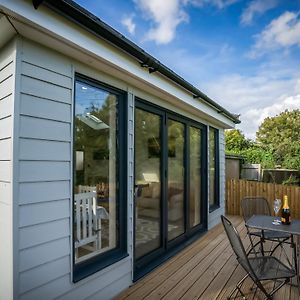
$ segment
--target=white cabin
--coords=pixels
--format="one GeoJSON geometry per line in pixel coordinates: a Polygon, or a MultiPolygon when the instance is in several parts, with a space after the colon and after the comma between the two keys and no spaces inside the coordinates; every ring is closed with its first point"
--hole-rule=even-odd
{"type": "Polygon", "coordinates": [[[0,299],[42,300],[53,299],[111,299],[168,258],[220,222],[220,215],[224,213],[225,179],[224,130],[240,122],[237,118],[136,45],[70,0],[54,1],[0,0],[0,255],[0,299]]]}

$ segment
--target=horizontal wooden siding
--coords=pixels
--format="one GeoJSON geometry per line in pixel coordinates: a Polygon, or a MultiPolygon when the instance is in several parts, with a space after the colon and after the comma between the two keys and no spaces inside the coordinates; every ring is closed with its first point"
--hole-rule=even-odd
{"type": "Polygon", "coordinates": [[[0,273],[0,299],[12,299],[13,295],[13,231],[12,222],[13,218],[12,213],[13,209],[12,192],[12,163],[13,159],[12,148],[13,126],[14,94],[15,66],[16,57],[15,56],[15,41],[12,41],[0,50],[0,242],[0,269],[7,271],[0,273]]]}
{"type": "MultiPolygon", "coordinates": [[[[72,248],[71,226],[72,202],[72,170],[72,128],[74,73],[76,62],[42,46],[28,41],[24,39],[21,60],[21,77],[19,131],[20,135],[19,144],[19,182],[18,186],[19,220],[19,299],[86,299],[91,298],[108,299],[131,284],[132,261],[129,257],[75,284],[72,281],[72,262],[71,258],[72,248]]],[[[131,126],[130,137],[132,150],[133,144],[133,126],[131,126]]]]}

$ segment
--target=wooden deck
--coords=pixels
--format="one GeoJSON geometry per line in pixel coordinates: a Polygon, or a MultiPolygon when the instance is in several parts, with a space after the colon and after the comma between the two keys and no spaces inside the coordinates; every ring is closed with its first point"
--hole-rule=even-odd
{"type": "MultiPolygon", "coordinates": [[[[222,225],[218,225],[201,238],[133,285],[116,298],[118,300],[132,300],[151,299],[156,300],[161,299],[170,300],[185,299],[183,300],[202,299],[208,300],[213,299],[217,300],[226,299],[236,284],[245,274],[244,270],[238,265],[223,229],[222,225]]],[[[273,299],[292,300],[300,299],[297,288],[289,285],[286,285],[274,295],[273,299]]],[[[249,247],[249,240],[246,234],[244,223],[241,217],[233,216],[229,219],[234,223],[238,230],[244,243],[245,247],[249,247]]],[[[248,278],[243,285],[243,290],[249,299],[253,300],[260,299],[264,299],[263,295],[259,292],[252,289],[252,281],[248,278]]],[[[240,296],[235,299],[242,299],[240,296]]]]}

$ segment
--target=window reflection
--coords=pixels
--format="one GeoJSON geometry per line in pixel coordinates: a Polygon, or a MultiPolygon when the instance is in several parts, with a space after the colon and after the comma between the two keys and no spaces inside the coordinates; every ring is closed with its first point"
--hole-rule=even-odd
{"type": "Polygon", "coordinates": [[[116,95],[79,81],[76,82],[75,106],[74,151],[75,168],[74,189],[74,228],[75,262],[79,262],[100,253],[105,252],[117,246],[118,242],[116,204],[116,169],[117,159],[116,155],[117,111],[118,100],[116,95]]]}
{"type": "Polygon", "coordinates": [[[136,109],[135,120],[136,125],[135,136],[135,158],[136,162],[135,167],[135,200],[136,204],[135,239],[135,256],[138,258],[160,247],[161,235],[160,227],[161,221],[161,182],[160,175],[161,153],[161,117],[152,113],[144,111],[140,109],[136,109]]]}
{"type": "Polygon", "coordinates": [[[168,124],[168,240],[172,240],[184,232],[184,168],[184,143],[185,139],[184,132],[184,124],[169,119],[168,124]]]}
{"type": "Polygon", "coordinates": [[[216,183],[217,183],[217,173],[216,175],[217,167],[217,143],[218,139],[217,134],[217,130],[213,128],[210,128],[209,131],[209,205],[212,206],[218,205],[218,198],[217,191],[218,187],[216,183]]]}
{"type": "Polygon", "coordinates": [[[190,209],[190,226],[192,227],[197,225],[201,223],[201,216],[200,212],[201,206],[201,180],[200,176],[201,172],[201,130],[194,127],[190,127],[190,134],[189,138],[190,142],[190,189],[189,193],[190,209]]]}

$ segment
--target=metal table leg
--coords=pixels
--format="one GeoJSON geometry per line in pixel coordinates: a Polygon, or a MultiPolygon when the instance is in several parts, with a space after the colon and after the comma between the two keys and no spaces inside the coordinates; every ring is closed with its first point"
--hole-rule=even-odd
{"type": "Polygon", "coordinates": [[[296,237],[296,241],[294,241],[294,237],[292,234],[291,242],[291,246],[293,249],[293,253],[294,265],[296,273],[296,280],[297,278],[296,284],[292,284],[293,286],[297,286],[299,295],[300,295],[300,284],[299,263],[300,245],[300,237],[298,234],[296,237]]]}
{"type": "Polygon", "coordinates": [[[297,281],[299,296],[300,294],[300,279],[299,275],[300,277],[299,270],[299,257],[300,251],[299,253],[300,245],[300,236],[298,235],[297,234],[296,241],[295,250],[296,260],[297,264],[295,265],[296,269],[297,281]]]}

